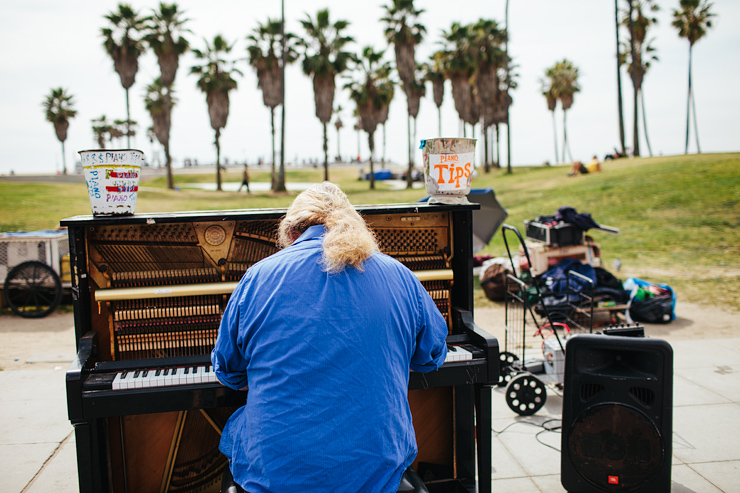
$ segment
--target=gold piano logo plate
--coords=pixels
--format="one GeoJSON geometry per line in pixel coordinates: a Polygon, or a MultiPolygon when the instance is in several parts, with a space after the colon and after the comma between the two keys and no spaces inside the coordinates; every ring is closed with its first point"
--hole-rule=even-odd
{"type": "Polygon", "coordinates": [[[205,230],[204,237],[206,241],[209,245],[215,246],[219,246],[224,242],[226,238],[226,233],[222,226],[216,225],[212,225],[205,230]]]}

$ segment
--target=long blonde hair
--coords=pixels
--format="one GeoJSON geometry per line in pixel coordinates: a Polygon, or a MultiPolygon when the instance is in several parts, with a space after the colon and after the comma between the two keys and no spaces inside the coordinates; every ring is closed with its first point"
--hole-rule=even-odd
{"type": "Polygon", "coordinates": [[[348,264],[363,271],[363,264],[378,248],[374,234],[367,226],[364,220],[354,208],[344,192],[337,186],[329,182],[324,182],[312,186],[299,194],[288,209],[286,215],[281,221],[278,232],[278,242],[280,246],[287,247],[310,226],[324,224],[326,231],[323,242],[323,264],[326,271],[332,273],[341,272],[348,264]]]}

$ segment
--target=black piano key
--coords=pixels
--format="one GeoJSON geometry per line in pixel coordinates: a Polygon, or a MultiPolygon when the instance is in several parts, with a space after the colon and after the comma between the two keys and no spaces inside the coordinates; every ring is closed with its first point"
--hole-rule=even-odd
{"type": "Polygon", "coordinates": [[[141,370],[140,372],[140,370],[136,370],[135,369],[133,378],[138,378],[140,375],[141,370]]]}
{"type": "Polygon", "coordinates": [[[190,367],[185,367],[184,372],[185,376],[186,375],[189,373],[190,367]]]}
{"type": "Polygon", "coordinates": [[[158,377],[161,375],[162,369],[157,369],[155,373],[155,376],[158,377]]]}

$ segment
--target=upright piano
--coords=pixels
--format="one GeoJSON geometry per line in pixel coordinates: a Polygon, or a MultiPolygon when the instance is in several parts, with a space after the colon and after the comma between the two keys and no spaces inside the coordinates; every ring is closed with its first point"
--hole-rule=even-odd
{"type": "MultiPolygon", "coordinates": [[[[223,311],[236,284],[251,265],[276,252],[277,227],[285,209],[256,209],[101,217],[79,216],[62,220],[69,233],[77,356],[66,374],[69,419],[75,428],[80,492],[218,492],[227,460],[217,451],[221,430],[232,412],[247,401],[249,392],[236,392],[217,383],[209,361],[223,311]]],[[[420,453],[413,465],[432,491],[491,491],[491,387],[499,377],[498,340],[476,326],[473,319],[472,212],[480,205],[396,204],[356,207],[375,233],[382,251],[400,261],[416,274],[447,321],[449,355],[439,371],[409,374],[409,399],[420,453]]]]}

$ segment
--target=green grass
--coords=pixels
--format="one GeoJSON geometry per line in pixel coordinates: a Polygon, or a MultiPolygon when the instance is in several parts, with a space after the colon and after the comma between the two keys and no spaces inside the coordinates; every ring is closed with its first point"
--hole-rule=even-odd
{"type": "MultiPolygon", "coordinates": [[[[511,176],[501,169],[479,174],[472,183],[475,188],[493,187],[500,203],[507,209],[509,216],[506,222],[523,230],[523,221],[542,215],[552,215],[562,206],[572,206],[580,212],[589,212],[597,222],[619,228],[621,234],[614,236],[596,231],[589,233],[601,246],[604,266],[611,271],[615,258],[621,259],[623,270],[616,275],[630,275],[671,285],[682,300],[716,305],[735,310],[740,309],[740,153],[733,153],[620,160],[604,163],[601,173],[568,177],[569,167],[515,168],[511,176]]],[[[63,217],[91,213],[84,184],[48,184],[8,182],[0,180],[0,231],[27,230],[55,228],[63,217]]],[[[181,210],[204,210],[287,207],[296,194],[212,192],[186,188],[188,183],[215,182],[215,173],[186,173],[178,170],[174,180],[180,191],[167,190],[163,176],[142,180],[136,212],[165,212],[181,210]]],[[[413,202],[424,196],[423,190],[391,190],[385,182],[376,182],[377,190],[369,191],[367,182],[357,180],[357,167],[338,167],[330,169],[330,179],[343,188],[354,204],[413,202]]],[[[323,169],[286,170],[286,182],[316,182],[323,180],[323,169]]],[[[483,253],[498,256],[506,254],[501,235],[497,233],[483,253]]],[[[269,181],[269,171],[250,170],[251,182],[269,181]]],[[[224,181],[241,182],[241,169],[224,173],[224,181]]]]}

